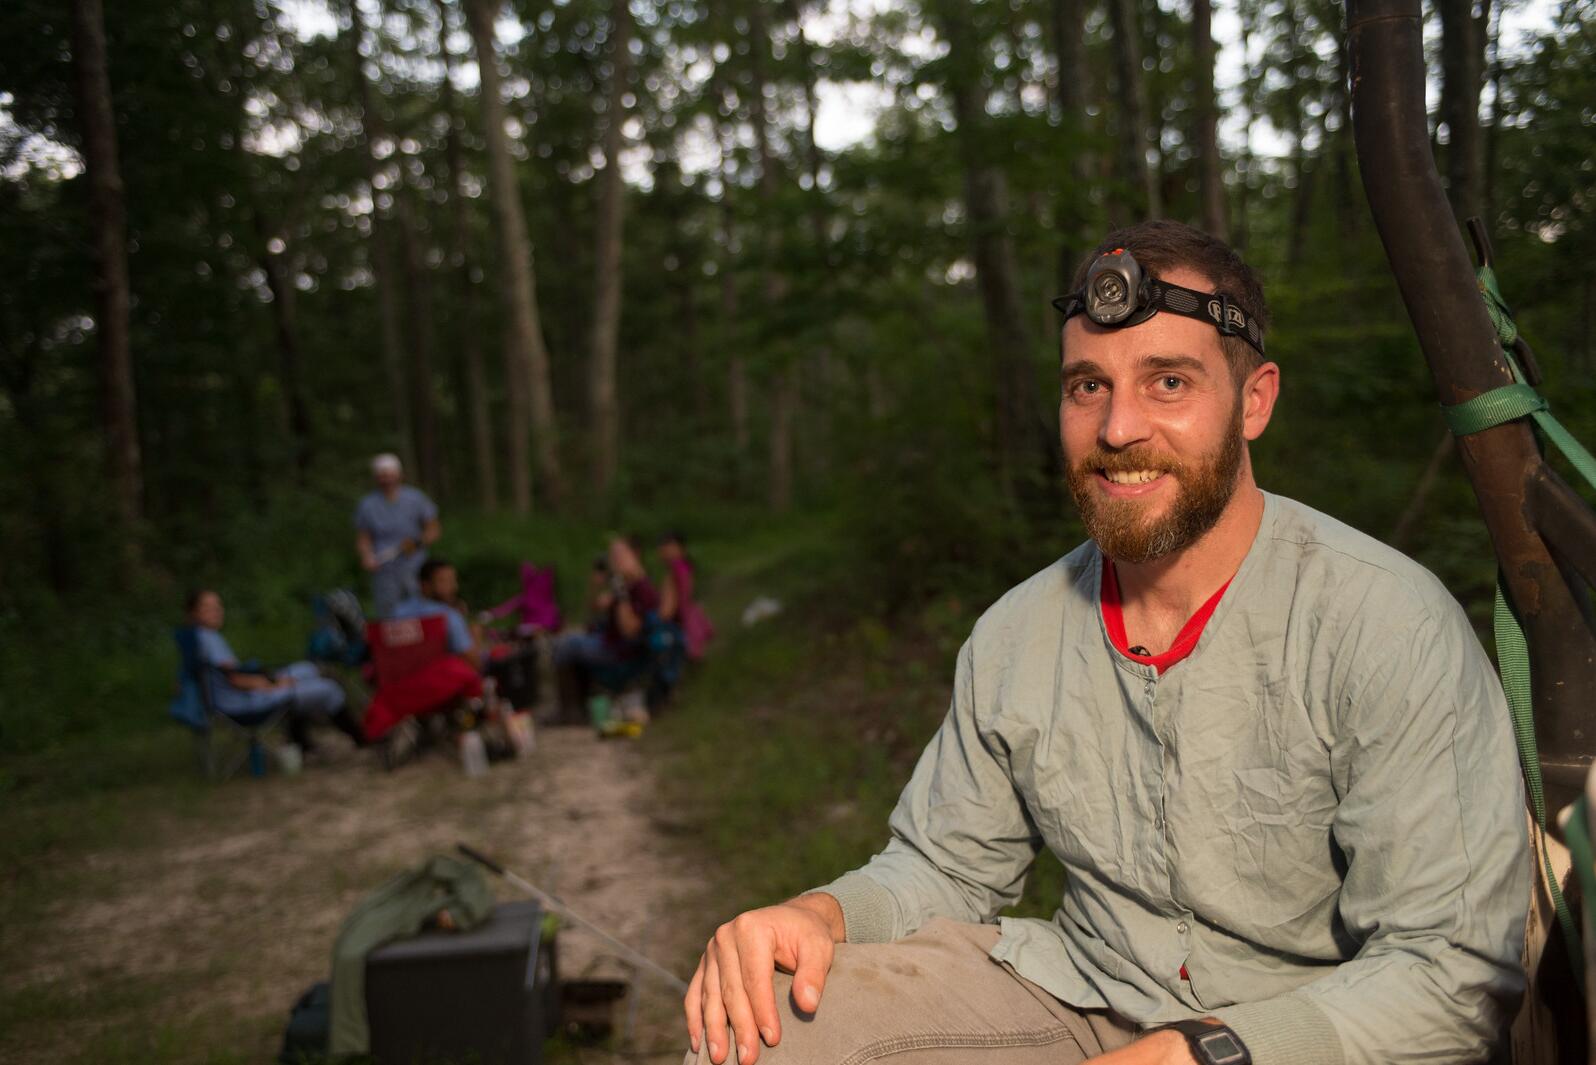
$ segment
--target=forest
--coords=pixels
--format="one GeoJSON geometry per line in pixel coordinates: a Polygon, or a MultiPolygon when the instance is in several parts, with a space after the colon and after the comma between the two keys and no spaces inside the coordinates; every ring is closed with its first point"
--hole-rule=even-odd
{"type": "MultiPolygon", "coordinates": [[[[345,508],[374,451],[403,454],[416,481],[454,510],[612,519],[633,508],[849,509],[861,536],[892,544],[927,583],[1005,555],[1063,516],[1055,460],[1056,296],[1082,253],[1113,224],[1166,215],[1227,235],[1266,275],[1277,317],[1271,352],[1286,372],[1285,412],[1259,462],[1277,483],[1415,550],[1436,549],[1468,511],[1426,501],[1448,466],[1426,383],[1364,207],[1351,140],[1341,6],[1316,0],[1246,0],[1222,15],[1236,34],[1219,69],[1210,5],[1133,0],[926,0],[922,3],[596,2],[178,0],[160,4],[18,1],[0,13],[0,446],[9,460],[0,474],[0,588],[10,602],[64,601],[245,563],[321,507],[345,508]],[[824,148],[821,101],[829,97],[868,134],[824,148]]],[[[1458,215],[1486,216],[1501,251],[1506,292],[1546,358],[1563,414],[1589,426],[1596,292],[1592,141],[1596,15],[1590,5],[1436,2],[1432,14],[1434,144],[1458,215]]]]}

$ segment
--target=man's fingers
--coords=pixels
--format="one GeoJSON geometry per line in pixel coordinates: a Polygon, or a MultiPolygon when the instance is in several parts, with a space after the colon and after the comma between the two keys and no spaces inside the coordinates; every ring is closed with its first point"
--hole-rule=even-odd
{"type": "Polygon", "coordinates": [[[683,1004],[690,1045],[695,1054],[699,1051],[703,1027],[702,987],[706,961],[702,955],[688,987],[683,1004]]]}
{"type": "Polygon", "coordinates": [[[739,931],[747,932],[747,924],[735,922],[723,926],[716,932],[717,956],[723,1005],[731,1027],[731,1037],[736,1043],[738,1065],[754,1065],[760,1053],[760,1037],[743,980],[739,931]]]}
{"type": "Polygon", "coordinates": [[[799,1010],[808,1013],[814,1012],[818,1007],[834,954],[834,945],[828,940],[823,939],[806,946],[797,959],[792,988],[794,1001],[799,1010]]]}
{"type": "Polygon", "coordinates": [[[712,940],[706,952],[704,973],[701,988],[703,1025],[703,1035],[712,1065],[722,1065],[728,1055],[729,1043],[727,1029],[727,1017],[722,998],[721,983],[716,944],[712,940]]]}
{"type": "Polygon", "coordinates": [[[773,1047],[780,1041],[781,1032],[773,979],[775,969],[773,933],[768,928],[751,928],[738,937],[739,957],[743,988],[750,1006],[753,1023],[757,1026],[758,1038],[773,1047]]]}

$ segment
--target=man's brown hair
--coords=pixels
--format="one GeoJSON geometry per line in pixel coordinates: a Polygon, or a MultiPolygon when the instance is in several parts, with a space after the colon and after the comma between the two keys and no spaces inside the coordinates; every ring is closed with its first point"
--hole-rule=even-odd
{"type": "MultiPolygon", "coordinates": [[[[1152,220],[1112,231],[1080,263],[1072,283],[1072,291],[1082,290],[1088,269],[1098,256],[1120,247],[1131,252],[1147,276],[1160,277],[1173,268],[1184,266],[1201,274],[1213,284],[1215,292],[1226,294],[1257,322],[1261,331],[1267,333],[1269,315],[1261,281],[1235,250],[1222,241],[1192,226],[1169,220],[1152,220]]],[[[1238,387],[1263,361],[1263,357],[1240,336],[1221,336],[1221,346],[1238,387]]]]}

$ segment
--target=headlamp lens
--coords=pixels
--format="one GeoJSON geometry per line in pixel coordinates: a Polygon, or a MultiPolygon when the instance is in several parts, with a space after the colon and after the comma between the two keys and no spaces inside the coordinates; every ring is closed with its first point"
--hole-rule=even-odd
{"type": "Polygon", "coordinates": [[[1086,287],[1085,309],[1090,319],[1102,325],[1113,325],[1124,321],[1136,311],[1144,299],[1142,270],[1134,257],[1127,252],[1121,251],[1099,256],[1089,269],[1086,287]]]}

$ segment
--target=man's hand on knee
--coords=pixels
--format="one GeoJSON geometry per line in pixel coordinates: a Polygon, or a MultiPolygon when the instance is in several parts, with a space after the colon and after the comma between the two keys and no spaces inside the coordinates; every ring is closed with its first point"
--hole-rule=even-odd
{"type": "Polygon", "coordinates": [[[775,997],[773,976],[776,969],[792,973],[794,1005],[802,1012],[813,1012],[818,1006],[836,942],[843,940],[845,931],[841,910],[834,897],[815,893],[775,906],[746,912],[719,927],[707,946],[685,996],[684,1007],[691,1046],[696,1053],[707,1040],[710,1060],[716,1065],[726,1062],[733,1042],[738,1047],[738,1065],[755,1065],[762,1043],[775,1046],[781,1039],[780,1016],[775,997]]]}
{"type": "Polygon", "coordinates": [[[1173,1031],[1157,1031],[1142,1036],[1131,1043],[1112,1052],[1090,1059],[1086,1065],[1197,1065],[1185,1036],[1173,1031]]]}

